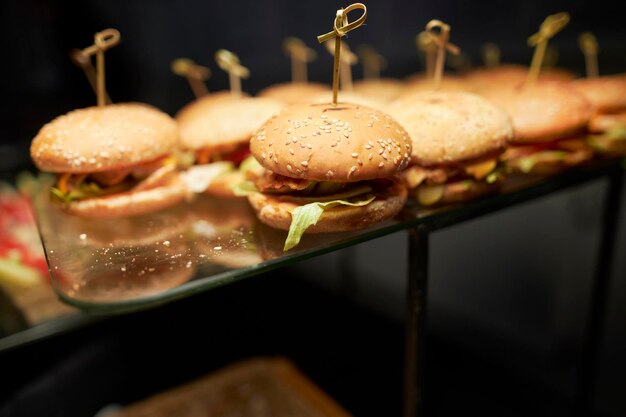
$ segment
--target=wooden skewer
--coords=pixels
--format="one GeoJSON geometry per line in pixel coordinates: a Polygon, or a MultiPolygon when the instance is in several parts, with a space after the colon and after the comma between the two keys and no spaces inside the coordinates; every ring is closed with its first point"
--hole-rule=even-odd
{"type": "Polygon", "coordinates": [[[317,37],[319,43],[323,43],[334,38],[335,39],[334,52],[333,79],[333,99],[332,103],[336,106],[339,87],[339,68],[341,52],[341,38],[347,34],[350,31],[360,26],[364,23],[367,16],[367,10],[365,5],[361,3],[353,3],[345,9],[337,9],[332,31],[317,37]],[[363,13],[359,18],[352,22],[349,22],[347,17],[350,12],[359,8],[363,13]]]}
{"type": "MultiPolygon", "coordinates": [[[[85,55],[81,49],[74,48],[70,52],[70,58],[75,65],[83,70],[84,73],[95,95],[97,95],[97,76],[96,71],[92,64],[89,56],[85,55]]],[[[105,90],[105,98],[106,104],[111,104],[111,98],[105,90]]]]}
{"type": "Polygon", "coordinates": [[[242,93],[241,84],[241,78],[248,78],[250,75],[249,69],[241,65],[238,56],[229,50],[221,49],[215,53],[215,58],[220,68],[228,72],[231,92],[233,96],[239,97],[242,93]]]}
{"type": "MultiPolygon", "coordinates": [[[[341,53],[340,54],[340,86],[342,91],[353,91],[352,74],[352,66],[358,62],[358,56],[352,52],[347,43],[341,40],[340,49],[341,53]]],[[[325,45],[330,54],[334,56],[334,47],[332,42],[326,41],[325,45]]]]}
{"type": "Polygon", "coordinates": [[[316,51],[307,47],[302,40],[294,37],[287,37],[283,43],[283,48],[291,60],[291,64],[292,82],[308,83],[307,64],[308,62],[312,62],[316,57],[316,51]]]}
{"type": "Polygon", "coordinates": [[[427,31],[421,31],[416,37],[416,45],[419,50],[423,52],[425,57],[426,77],[428,79],[432,79],[434,75],[437,50],[437,46],[433,39],[427,31]]]}
{"type": "Polygon", "coordinates": [[[431,37],[438,48],[433,80],[435,89],[440,88],[442,77],[443,77],[445,56],[446,51],[456,55],[460,53],[460,49],[456,45],[449,43],[450,29],[449,25],[437,19],[430,21],[426,26],[426,31],[431,37]]]}
{"type": "Polygon", "coordinates": [[[538,32],[528,38],[528,45],[536,48],[534,53],[526,82],[526,85],[530,85],[536,81],[539,75],[545,55],[548,41],[560,31],[569,23],[570,17],[568,13],[562,12],[547,17],[542,23],[538,32]]]}
{"type": "Polygon", "coordinates": [[[596,39],[592,32],[585,32],[580,35],[578,40],[580,48],[584,54],[586,67],[586,72],[587,78],[596,78],[599,76],[598,57],[597,59],[598,51],[598,44],[596,39]]]}
{"type": "Polygon", "coordinates": [[[501,64],[500,58],[501,54],[499,47],[494,43],[488,42],[483,45],[482,50],[482,54],[484,65],[488,68],[495,68],[500,66],[501,64]]]}
{"type": "Polygon", "coordinates": [[[173,61],[171,65],[172,71],[176,74],[185,77],[196,97],[198,98],[208,94],[209,92],[205,82],[210,77],[211,73],[209,68],[197,64],[190,59],[184,58],[180,58],[173,61]]]}
{"type": "MultiPolygon", "coordinates": [[[[94,36],[94,44],[80,51],[84,57],[89,57],[95,54],[96,56],[96,66],[97,70],[96,83],[97,105],[101,107],[106,105],[108,95],[105,88],[105,75],[104,52],[110,48],[118,44],[121,38],[119,31],[115,29],[110,28],[97,33],[94,36]]],[[[79,59],[84,60],[84,58],[79,59]]]]}
{"type": "Polygon", "coordinates": [[[364,77],[366,79],[373,79],[377,80],[380,79],[380,74],[382,70],[386,67],[387,63],[384,57],[377,52],[374,48],[368,45],[357,47],[357,53],[360,57],[363,65],[364,77]]]}

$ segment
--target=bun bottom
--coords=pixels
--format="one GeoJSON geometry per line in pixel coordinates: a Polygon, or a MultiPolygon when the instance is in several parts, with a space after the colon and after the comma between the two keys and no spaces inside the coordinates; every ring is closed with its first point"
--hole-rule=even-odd
{"type": "Polygon", "coordinates": [[[111,218],[132,216],[160,210],[174,205],[185,199],[188,193],[184,184],[177,175],[175,178],[166,184],[155,188],[139,191],[132,191],[101,197],[97,197],[71,202],[63,207],[67,212],[86,218],[111,218]]]}
{"type": "MultiPolygon", "coordinates": [[[[324,233],[349,231],[361,229],[390,219],[396,216],[404,206],[407,198],[407,189],[398,182],[394,182],[392,186],[377,194],[376,199],[369,204],[361,207],[340,206],[324,211],[317,223],[307,228],[306,233],[324,233]]],[[[276,229],[289,230],[292,218],[291,213],[299,205],[281,200],[278,196],[260,193],[252,193],[247,197],[261,222],[276,229]]]]}

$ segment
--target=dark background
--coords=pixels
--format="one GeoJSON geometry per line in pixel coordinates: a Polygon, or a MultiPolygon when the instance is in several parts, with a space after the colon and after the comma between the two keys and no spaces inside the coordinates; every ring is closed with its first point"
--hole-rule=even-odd
{"type": "MultiPolygon", "coordinates": [[[[93,43],[93,33],[112,26],[121,32],[122,42],[106,54],[107,89],[114,101],[141,101],[150,103],[171,114],[194,97],[185,80],[171,73],[170,62],[177,57],[188,57],[214,70],[208,86],[212,91],[228,88],[227,75],[218,68],[213,59],[214,52],[221,47],[235,51],[251,72],[251,77],[243,82],[243,88],[252,94],[268,84],[289,79],[289,60],[281,51],[281,41],[288,36],[298,36],[318,51],[318,59],[309,66],[310,80],[331,82],[331,57],[316,41],[316,36],[330,30],[336,9],[349,3],[328,0],[314,1],[201,1],[197,0],[175,1],[32,1],[3,1],[0,7],[0,28],[4,64],[0,68],[1,92],[6,106],[0,117],[0,171],[29,167],[28,145],[42,124],[74,108],[95,105],[95,98],[81,70],[71,63],[67,55],[72,48],[83,48],[93,43]]],[[[622,71],[626,64],[626,31],[618,1],[500,1],[471,1],[451,0],[443,1],[377,0],[367,2],[369,14],[366,25],[348,34],[346,40],[353,48],[364,43],[373,45],[387,58],[389,65],[384,75],[402,77],[421,70],[423,66],[415,48],[414,37],[432,17],[440,19],[452,25],[451,40],[462,48],[475,64],[480,64],[480,46],[487,41],[495,42],[502,48],[502,61],[529,63],[533,51],[526,44],[526,38],[537,30],[542,20],[549,14],[567,10],[572,16],[570,24],[552,42],[559,50],[560,64],[578,72],[583,72],[584,62],[575,40],[580,32],[590,30],[596,33],[601,48],[600,67],[602,73],[622,71]]],[[[361,66],[354,67],[354,79],[361,78],[361,66]]]]}

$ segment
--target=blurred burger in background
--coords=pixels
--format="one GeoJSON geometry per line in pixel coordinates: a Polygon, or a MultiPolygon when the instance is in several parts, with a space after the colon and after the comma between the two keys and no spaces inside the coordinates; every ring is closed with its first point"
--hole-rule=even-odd
{"type": "Polygon", "coordinates": [[[499,156],[513,136],[513,128],[510,118],[505,112],[478,96],[470,93],[449,91],[419,91],[404,96],[393,102],[389,112],[406,128],[412,140],[411,162],[401,175],[411,194],[423,206],[436,206],[467,201],[498,191],[505,175],[498,161],[499,156]]]}
{"type": "Polygon", "coordinates": [[[139,103],[124,103],[75,110],[52,121],[41,128],[31,145],[31,157],[36,166],[42,171],[56,174],[57,180],[51,190],[52,195],[70,213],[85,217],[105,218],[135,215],[158,210],[176,204],[185,198],[187,191],[179,176],[174,152],[178,143],[178,129],[176,123],[171,117],[151,106],[139,103]]]}
{"type": "Polygon", "coordinates": [[[483,91],[483,96],[509,114],[513,123],[514,135],[507,150],[501,157],[510,172],[539,175],[549,175],[556,174],[587,161],[593,157],[593,151],[585,142],[586,129],[593,113],[593,107],[585,97],[565,83],[545,82],[539,81],[529,85],[510,86],[509,88],[495,88],[483,91]]]}

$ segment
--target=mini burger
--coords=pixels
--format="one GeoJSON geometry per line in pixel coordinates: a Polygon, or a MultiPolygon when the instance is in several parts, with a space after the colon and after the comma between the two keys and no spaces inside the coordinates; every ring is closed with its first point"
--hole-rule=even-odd
{"type": "Polygon", "coordinates": [[[31,145],[31,159],[41,171],[56,173],[57,180],[51,191],[53,197],[61,203],[68,212],[85,217],[105,218],[135,215],[158,210],[175,204],[186,197],[186,189],[179,176],[173,155],[178,139],[178,130],[175,122],[170,116],[148,105],[136,103],[125,103],[76,110],[55,119],[41,128],[31,145]]]}
{"type": "Polygon", "coordinates": [[[249,141],[254,132],[268,119],[284,107],[284,103],[271,98],[245,97],[211,99],[209,95],[193,102],[179,111],[176,117],[180,131],[180,146],[182,150],[193,153],[194,166],[187,170],[184,177],[190,191],[198,193],[203,192],[222,197],[235,197],[231,189],[232,185],[241,182],[241,177],[238,168],[242,161],[249,156],[249,141]]]}
{"type": "Polygon", "coordinates": [[[290,82],[274,84],[259,91],[258,96],[261,97],[276,99],[289,105],[292,104],[310,102],[312,98],[321,94],[325,94],[327,98],[330,89],[329,86],[320,83],[302,82],[295,82],[290,82]]]}
{"type": "Polygon", "coordinates": [[[544,82],[537,82],[531,85],[521,85],[513,87],[487,90],[483,92],[483,96],[509,114],[513,122],[514,134],[511,144],[500,158],[506,164],[508,171],[525,174],[546,175],[555,174],[593,158],[593,150],[584,142],[586,129],[592,115],[593,107],[586,98],[564,83],[544,82]]]}
{"type": "Polygon", "coordinates": [[[312,104],[289,106],[265,123],[250,140],[250,150],[264,170],[255,180],[256,191],[249,194],[248,198],[261,222],[278,229],[290,230],[283,250],[289,250],[298,244],[303,233],[339,232],[360,229],[392,218],[401,210],[406,200],[407,192],[397,175],[409,162],[411,151],[411,141],[405,129],[387,114],[358,104],[339,103],[335,104],[312,104]]]}
{"type": "Polygon", "coordinates": [[[587,138],[587,143],[598,153],[608,156],[626,156],[626,73],[608,76],[580,79],[571,83],[572,87],[587,98],[594,108],[594,113],[588,124],[588,129],[590,134],[587,138]]]}
{"type": "Polygon", "coordinates": [[[412,140],[411,164],[401,173],[405,183],[417,201],[424,206],[437,206],[468,201],[498,191],[504,176],[497,158],[513,135],[513,129],[509,116],[504,112],[480,97],[471,93],[446,91],[425,91],[407,95],[391,104],[390,112],[407,130],[412,140]]]}
{"type": "MultiPolygon", "coordinates": [[[[504,64],[493,67],[486,67],[474,69],[463,77],[466,85],[467,90],[480,94],[485,90],[493,90],[499,88],[511,88],[522,84],[527,80],[528,76],[529,68],[523,65],[515,64],[504,64]]],[[[539,76],[539,80],[545,82],[562,82],[567,83],[575,79],[576,75],[564,69],[558,68],[542,68],[539,76]]]]}

